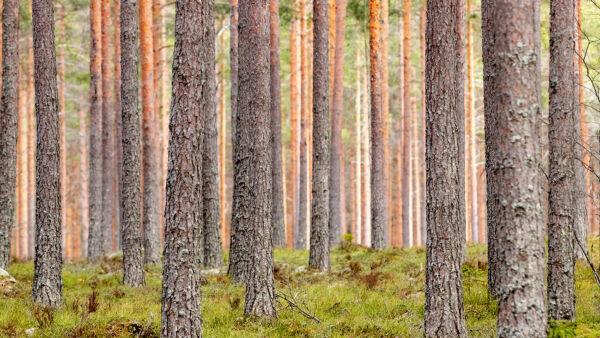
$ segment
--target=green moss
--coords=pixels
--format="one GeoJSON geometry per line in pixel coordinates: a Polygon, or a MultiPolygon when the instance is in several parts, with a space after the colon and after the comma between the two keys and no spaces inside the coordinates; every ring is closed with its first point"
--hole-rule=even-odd
{"type": "MultiPolygon", "coordinates": [[[[411,337],[421,336],[423,331],[425,267],[425,248],[403,249],[390,249],[379,252],[351,245],[331,251],[332,270],[328,274],[306,270],[308,251],[275,250],[276,280],[276,292],[295,296],[298,302],[305,305],[322,323],[315,322],[280,303],[278,320],[259,321],[243,317],[244,287],[233,284],[227,275],[207,275],[203,291],[203,311],[204,333],[206,337],[309,336],[411,337]]],[[[33,263],[13,264],[8,271],[19,281],[13,294],[0,296],[0,336],[23,336],[26,329],[35,328],[36,337],[88,336],[111,336],[127,337],[140,332],[152,319],[144,336],[160,336],[160,320],[161,266],[146,266],[147,285],[141,289],[122,286],[120,257],[114,257],[96,265],[87,265],[81,261],[68,263],[63,270],[65,305],[50,315],[30,302],[30,290],[33,271],[33,263]],[[88,315],[88,305],[92,292],[96,293],[97,309],[88,315]]],[[[465,308],[469,337],[489,337],[495,335],[497,305],[487,294],[487,262],[485,246],[473,245],[468,247],[468,259],[463,268],[465,308]]],[[[573,326],[556,324],[553,332],[559,334],[575,330],[578,336],[591,337],[600,335],[600,291],[588,266],[578,262],[576,275],[577,301],[577,321],[573,326]]]]}

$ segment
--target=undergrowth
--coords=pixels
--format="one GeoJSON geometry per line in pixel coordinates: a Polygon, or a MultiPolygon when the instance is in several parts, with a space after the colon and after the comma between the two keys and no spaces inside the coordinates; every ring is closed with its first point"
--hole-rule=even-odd
{"type": "MultiPolygon", "coordinates": [[[[306,268],[308,251],[275,250],[275,270],[276,292],[290,296],[313,316],[319,319],[320,323],[289,306],[279,305],[277,320],[260,321],[243,317],[244,287],[233,284],[230,278],[223,274],[206,274],[203,288],[203,327],[205,337],[301,337],[308,336],[347,337],[417,337],[423,335],[425,272],[425,248],[390,249],[379,252],[346,243],[331,253],[332,270],[327,273],[312,271],[306,268]]],[[[113,256],[96,265],[88,265],[83,260],[66,263],[63,271],[65,303],[60,310],[52,310],[36,306],[30,300],[30,291],[34,265],[30,262],[13,263],[8,270],[18,281],[11,294],[0,294],[0,337],[26,336],[25,331],[32,328],[34,337],[160,337],[160,325],[161,266],[146,266],[146,287],[132,288],[123,286],[121,273],[122,261],[119,256],[113,256]]],[[[473,245],[468,247],[468,258],[463,267],[465,311],[469,337],[491,337],[495,335],[497,304],[487,294],[487,259],[485,246],[473,245]]],[[[600,337],[600,288],[595,284],[592,273],[584,263],[578,263],[576,274],[576,323],[550,323],[550,334],[555,337],[579,336],[584,337],[600,337]]],[[[599,253],[592,253],[596,261],[599,253]]]]}

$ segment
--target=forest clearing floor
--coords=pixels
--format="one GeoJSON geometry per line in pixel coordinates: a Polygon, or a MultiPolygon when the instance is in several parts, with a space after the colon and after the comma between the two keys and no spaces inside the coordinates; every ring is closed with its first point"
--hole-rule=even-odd
{"type": "MultiPolygon", "coordinates": [[[[354,245],[344,245],[331,251],[332,270],[326,273],[307,270],[308,251],[294,251],[280,248],[275,251],[275,277],[279,319],[262,321],[243,317],[244,287],[233,284],[223,268],[204,271],[203,302],[203,328],[205,337],[419,337],[423,334],[425,275],[425,248],[402,249],[396,248],[378,252],[354,245]],[[282,296],[297,304],[306,314],[292,306],[282,296]]],[[[117,253],[104,258],[100,264],[89,265],[84,260],[65,263],[63,271],[65,303],[61,309],[54,311],[37,307],[29,300],[34,267],[32,262],[16,262],[7,270],[17,281],[12,290],[0,294],[0,336],[69,337],[127,337],[132,336],[159,337],[160,330],[161,266],[146,266],[146,286],[138,288],[122,286],[122,257],[117,253]]],[[[487,266],[486,247],[481,245],[468,245],[468,261],[463,265],[464,305],[469,337],[495,337],[497,304],[487,294],[487,266]]],[[[588,265],[578,261],[576,273],[576,323],[562,324],[550,329],[552,336],[599,337],[600,333],[600,290],[588,265]]],[[[600,263],[598,246],[592,248],[593,265],[600,263]]]]}

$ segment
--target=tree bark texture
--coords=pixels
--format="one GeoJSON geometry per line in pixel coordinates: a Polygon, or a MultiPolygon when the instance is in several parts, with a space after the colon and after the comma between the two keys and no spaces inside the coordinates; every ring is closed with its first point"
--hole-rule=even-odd
{"type": "MultiPolygon", "coordinates": [[[[219,187],[219,144],[217,102],[217,89],[216,68],[213,66],[206,69],[205,78],[206,84],[202,99],[204,118],[204,133],[202,154],[203,206],[203,265],[207,267],[219,266],[223,263],[221,237],[219,187]]],[[[216,61],[214,11],[209,11],[204,18],[206,22],[206,29],[203,33],[207,50],[205,63],[214,66],[216,61]]]]}
{"type": "Polygon", "coordinates": [[[574,275],[574,246],[578,251],[574,239],[574,226],[575,214],[572,191],[574,184],[574,167],[578,164],[574,155],[575,140],[572,136],[575,118],[579,113],[573,97],[576,93],[575,63],[573,62],[575,55],[575,27],[572,23],[574,16],[574,0],[553,0],[550,4],[550,36],[549,119],[549,189],[548,200],[549,204],[548,217],[548,315],[550,320],[573,320],[575,312],[574,275]]]}
{"type": "Polygon", "coordinates": [[[160,263],[159,217],[159,201],[158,186],[159,182],[158,151],[158,129],[155,105],[154,71],[152,29],[152,7],[151,0],[141,0],[139,4],[141,65],[142,75],[142,108],[143,168],[143,198],[144,262],[151,264],[160,263]]]}
{"type": "Polygon", "coordinates": [[[411,247],[410,207],[410,187],[409,183],[410,175],[409,169],[410,155],[410,126],[411,102],[410,83],[411,79],[410,68],[410,59],[411,51],[410,47],[411,35],[410,29],[411,11],[411,0],[404,0],[403,9],[404,10],[403,17],[403,76],[404,80],[403,93],[403,110],[401,127],[402,133],[402,145],[401,166],[402,170],[401,183],[401,203],[402,211],[401,215],[402,237],[402,247],[411,247]]]}
{"type": "Polygon", "coordinates": [[[102,241],[102,252],[105,253],[112,251],[113,227],[113,219],[115,192],[113,182],[115,174],[115,149],[114,142],[115,130],[114,117],[115,113],[111,104],[112,84],[110,80],[112,74],[110,52],[112,19],[111,19],[110,0],[102,0],[101,5],[101,20],[102,24],[101,33],[101,60],[102,77],[101,81],[102,91],[102,177],[102,230],[103,234],[102,241]]]}
{"type": "Polygon", "coordinates": [[[464,191],[461,187],[461,177],[464,173],[460,167],[460,126],[464,121],[458,97],[463,94],[462,87],[456,80],[458,75],[463,73],[457,68],[461,62],[455,57],[458,53],[460,35],[458,31],[462,18],[459,13],[462,0],[427,0],[426,95],[427,99],[426,120],[426,159],[427,179],[426,188],[427,209],[426,213],[427,223],[425,331],[425,337],[467,337],[463,304],[462,267],[463,242],[461,229],[464,225],[464,219],[459,201],[464,198],[464,191]]]}
{"type": "Polygon", "coordinates": [[[62,270],[61,225],[60,212],[61,208],[60,189],[60,158],[57,71],[54,32],[54,9],[52,0],[34,0],[32,4],[33,14],[33,35],[35,76],[35,108],[37,119],[36,186],[36,241],[32,295],[33,300],[41,305],[56,308],[62,305],[62,270]]]}
{"type": "Polygon", "coordinates": [[[210,55],[214,56],[214,50],[209,50],[212,45],[208,40],[214,40],[215,36],[208,36],[214,9],[213,1],[176,0],[176,10],[171,113],[169,131],[170,136],[168,155],[169,159],[166,192],[165,221],[165,241],[162,298],[162,337],[202,337],[201,300],[201,276],[198,268],[201,264],[202,248],[201,243],[203,224],[202,164],[203,128],[207,95],[214,89],[208,76],[208,69],[214,69],[214,64],[210,62],[210,55]]]}
{"type": "Polygon", "coordinates": [[[483,57],[484,67],[484,97],[486,148],[486,162],[488,213],[488,229],[489,284],[490,290],[498,299],[498,315],[497,336],[502,337],[527,336],[533,337],[545,336],[547,323],[545,299],[545,263],[544,242],[545,228],[541,214],[540,147],[540,74],[539,1],[509,0],[496,1],[486,0],[482,2],[483,57]]]}
{"type": "Polygon", "coordinates": [[[375,249],[382,249],[387,246],[388,216],[388,208],[387,191],[385,177],[386,164],[385,163],[384,153],[383,124],[384,124],[382,107],[381,50],[381,29],[380,24],[381,0],[369,0],[369,34],[370,38],[369,42],[370,52],[370,75],[371,121],[371,194],[372,198],[371,203],[371,246],[375,249]]]}
{"type": "Polygon", "coordinates": [[[122,0],[120,16],[122,53],[121,58],[121,102],[122,112],[121,116],[123,127],[122,142],[120,146],[123,156],[121,171],[122,182],[120,195],[121,201],[121,242],[123,250],[123,284],[131,286],[139,286],[145,284],[141,235],[141,176],[140,119],[138,96],[138,39],[139,35],[138,16],[138,6],[136,0],[122,0]]]}
{"type": "Polygon", "coordinates": [[[116,174],[113,180],[115,187],[115,208],[114,223],[116,241],[115,239],[116,250],[121,250],[122,246],[120,233],[121,219],[122,214],[120,202],[121,201],[122,179],[123,156],[122,149],[122,116],[120,113],[122,109],[121,85],[122,81],[121,68],[121,61],[120,22],[121,0],[113,0],[114,26],[115,28],[113,33],[114,39],[114,47],[113,45],[115,63],[114,68],[115,75],[113,81],[115,95],[114,100],[115,122],[115,160],[116,174]]]}
{"type": "Polygon", "coordinates": [[[102,103],[102,92],[101,85],[102,73],[101,62],[102,58],[101,53],[101,0],[90,0],[90,128],[89,182],[89,216],[88,249],[87,255],[89,260],[96,261],[101,257],[103,249],[102,246],[103,241],[102,220],[102,103]]]}
{"type": "Polygon", "coordinates": [[[279,0],[269,0],[270,48],[270,91],[271,101],[270,105],[271,111],[271,146],[272,168],[272,211],[273,233],[273,245],[281,247],[285,247],[286,243],[285,232],[284,205],[283,180],[282,141],[281,95],[280,74],[279,29],[279,0]]]}
{"type": "Polygon", "coordinates": [[[11,238],[11,232],[15,222],[16,198],[17,133],[18,115],[18,66],[19,62],[18,47],[19,21],[19,6],[17,0],[4,0],[2,11],[2,87],[0,107],[0,161],[2,165],[0,171],[0,268],[6,269],[10,260],[11,238]]]}
{"type": "Polygon", "coordinates": [[[460,199],[458,200],[459,204],[460,214],[461,219],[460,224],[461,237],[459,238],[462,246],[462,262],[466,261],[466,235],[465,180],[465,117],[465,108],[464,104],[465,94],[464,86],[465,76],[465,12],[466,8],[465,0],[459,0],[457,4],[457,19],[455,31],[457,35],[455,52],[456,56],[456,62],[455,85],[457,89],[456,94],[456,110],[457,118],[460,122],[458,136],[458,163],[460,172],[459,179],[460,199]]]}
{"type": "Polygon", "coordinates": [[[335,16],[335,41],[333,75],[333,86],[331,118],[331,164],[329,178],[330,194],[329,235],[330,247],[338,246],[341,240],[342,206],[341,189],[342,185],[341,168],[342,154],[343,150],[342,138],[343,98],[344,58],[345,31],[346,11],[346,0],[337,0],[335,16]]]}
{"type": "Polygon", "coordinates": [[[329,246],[330,239],[329,230],[330,197],[329,193],[330,163],[330,152],[329,95],[328,46],[329,27],[328,22],[328,7],[327,0],[314,0],[313,6],[314,47],[313,68],[313,161],[312,184],[311,227],[309,261],[309,267],[323,271],[327,271],[330,267],[329,246]]]}
{"type": "Polygon", "coordinates": [[[238,109],[236,117],[236,140],[237,144],[234,164],[236,167],[234,183],[234,223],[236,228],[246,230],[244,235],[248,236],[248,264],[245,268],[246,284],[245,315],[254,315],[260,317],[276,317],[274,291],[271,207],[271,159],[270,142],[271,138],[270,123],[269,5],[267,1],[255,0],[247,0],[240,3],[239,12],[239,76],[238,109]]]}

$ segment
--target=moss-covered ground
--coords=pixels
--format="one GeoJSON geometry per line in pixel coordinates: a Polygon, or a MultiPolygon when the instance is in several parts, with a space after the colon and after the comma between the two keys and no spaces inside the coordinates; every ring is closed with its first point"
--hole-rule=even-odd
{"type": "MultiPolygon", "coordinates": [[[[420,337],[423,333],[425,266],[425,248],[401,249],[390,249],[378,252],[365,248],[348,245],[331,252],[332,270],[326,274],[305,269],[308,258],[308,251],[275,250],[276,293],[292,297],[303,309],[319,319],[320,323],[302,314],[280,299],[277,320],[261,321],[243,317],[244,287],[233,284],[226,274],[206,274],[203,289],[203,319],[204,337],[420,337]]],[[[139,336],[158,337],[160,329],[161,266],[146,266],[146,287],[133,288],[122,286],[121,257],[116,255],[103,260],[101,264],[89,265],[82,261],[68,262],[63,269],[65,303],[61,309],[54,311],[37,307],[30,301],[30,291],[33,274],[33,262],[16,262],[7,270],[18,281],[12,292],[0,294],[0,337],[25,336],[28,329],[37,337],[118,337],[139,336]]],[[[470,337],[491,337],[495,335],[497,305],[487,294],[487,260],[485,246],[473,245],[468,247],[468,258],[463,268],[465,312],[470,337]]],[[[551,335],[562,336],[600,337],[600,290],[589,267],[580,262],[576,270],[577,319],[575,324],[561,325],[551,330],[551,335]]]]}

